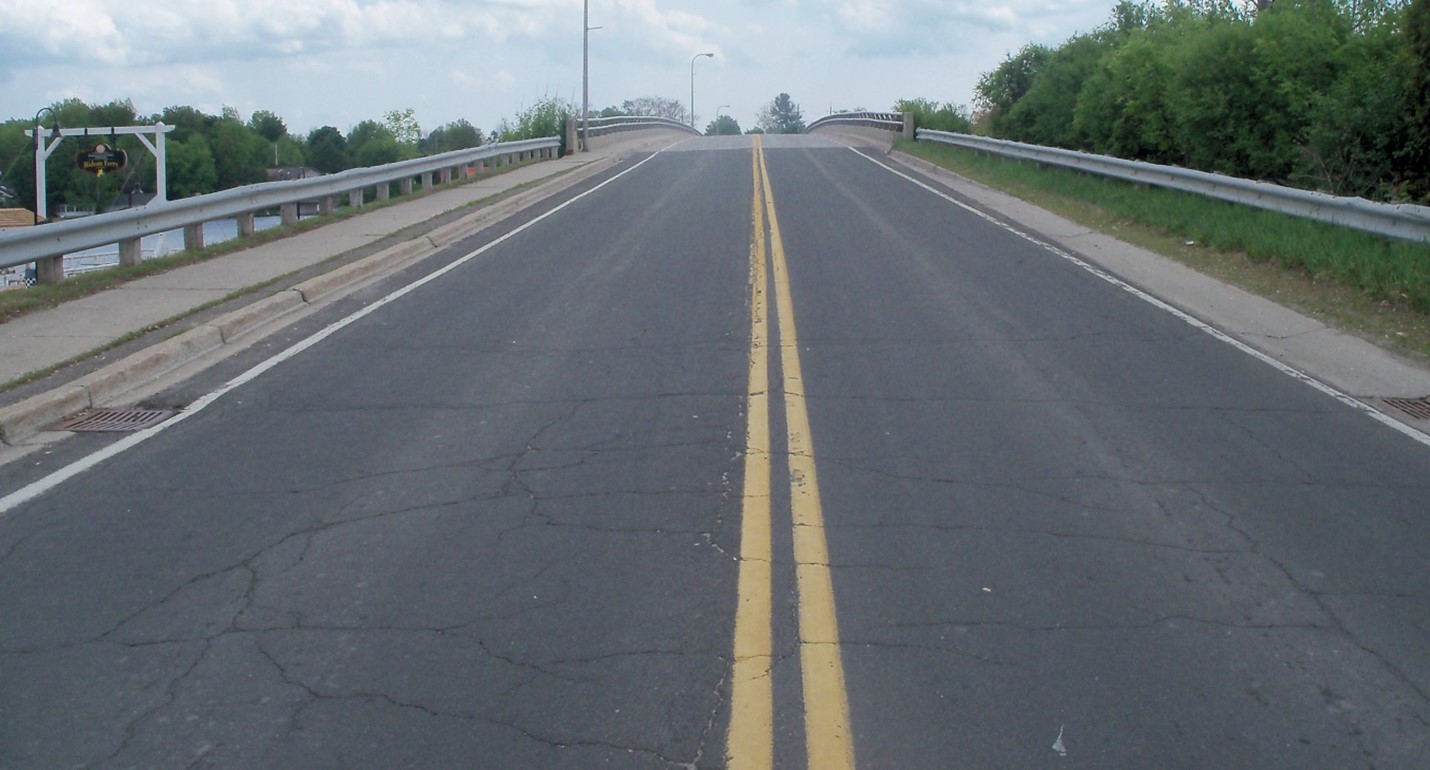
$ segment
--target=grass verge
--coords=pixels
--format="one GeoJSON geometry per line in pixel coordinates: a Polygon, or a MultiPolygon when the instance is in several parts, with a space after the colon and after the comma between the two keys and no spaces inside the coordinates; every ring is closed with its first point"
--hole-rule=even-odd
{"type": "Polygon", "coordinates": [[[1430,247],[1161,188],[1142,187],[1066,169],[1038,166],[945,145],[899,140],[894,148],[1023,199],[1077,222],[1148,249],[1345,330],[1423,360],[1430,360],[1430,247]]]}

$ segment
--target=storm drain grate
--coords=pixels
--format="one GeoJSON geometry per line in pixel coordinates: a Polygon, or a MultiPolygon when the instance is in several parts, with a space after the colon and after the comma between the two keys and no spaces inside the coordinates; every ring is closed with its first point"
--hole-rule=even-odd
{"type": "Polygon", "coordinates": [[[59,429],[64,431],[79,432],[130,432],[142,430],[164,421],[178,413],[171,410],[109,409],[93,409],[79,414],[62,424],[59,429]]]}
{"type": "Polygon", "coordinates": [[[1383,398],[1385,404],[1406,414],[1415,419],[1424,420],[1430,420],[1430,396],[1418,398],[1383,398]]]}

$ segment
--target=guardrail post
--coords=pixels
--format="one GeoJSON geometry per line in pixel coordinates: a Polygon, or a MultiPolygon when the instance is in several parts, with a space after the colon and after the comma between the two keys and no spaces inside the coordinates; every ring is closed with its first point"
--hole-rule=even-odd
{"type": "Polygon", "coordinates": [[[433,176],[432,172],[426,172],[421,175],[421,186],[423,190],[429,190],[432,188],[433,176]]]}
{"type": "Polygon", "coordinates": [[[916,127],[914,121],[914,112],[903,112],[903,139],[913,141],[916,139],[916,127]]]}
{"type": "Polygon", "coordinates": [[[399,183],[399,194],[403,196],[411,195],[414,187],[413,177],[403,177],[399,183]]]}
{"type": "Polygon", "coordinates": [[[119,242],[118,247],[118,255],[120,265],[127,266],[132,266],[139,265],[142,261],[141,239],[137,238],[131,238],[119,242]]]}
{"type": "Polygon", "coordinates": [[[204,243],[203,222],[192,224],[183,226],[183,233],[184,249],[192,251],[204,248],[204,243]]]}
{"type": "Polygon", "coordinates": [[[364,191],[360,189],[356,190],[348,191],[348,206],[354,209],[358,209],[362,208],[364,201],[364,191]]]}
{"type": "Polygon", "coordinates": [[[451,183],[453,176],[453,170],[450,168],[443,168],[438,173],[438,184],[443,185],[451,183]]]}
{"type": "Polygon", "coordinates": [[[298,223],[299,219],[299,204],[296,202],[282,204],[280,207],[281,220],[283,225],[293,225],[298,223]]]}
{"type": "Polygon", "coordinates": [[[41,284],[51,285],[60,283],[64,280],[63,255],[36,260],[36,281],[41,284]]]}
{"type": "Polygon", "coordinates": [[[323,215],[331,215],[335,213],[337,208],[337,202],[335,196],[326,196],[320,199],[319,206],[319,213],[323,215]]]}
{"type": "Polygon", "coordinates": [[[255,213],[250,211],[241,213],[235,218],[237,227],[238,235],[242,237],[252,236],[256,231],[256,220],[255,213]]]}
{"type": "Polygon", "coordinates": [[[390,185],[389,181],[377,184],[376,189],[375,199],[379,201],[384,201],[389,199],[391,194],[390,185]]]}

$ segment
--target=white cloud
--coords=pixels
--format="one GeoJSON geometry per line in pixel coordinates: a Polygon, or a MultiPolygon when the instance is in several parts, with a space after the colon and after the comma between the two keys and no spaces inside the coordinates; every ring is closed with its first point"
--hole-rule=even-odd
{"type": "MultiPolygon", "coordinates": [[[[543,97],[581,98],[581,0],[162,0],[153,3],[88,0],[0,0],[0,100],[2,121],[70,95],[95,104],[131,97],[142,114],[185,103],[213,113],[227,103],[247,114],[258,108],[275,111],[296,131],[329,124],[343,129],[392,109],[414,108],[422,125],[430,128],[461,117],[487,129],[543,97]]],[[[1056,43],[1105,21],[1115,0],[1008,0],[994,4],[963,0],[590,0],[591,32],[591,97],[598,108],[643,96],[689,99],[691,56],[709,50],[718,56],[697,62],[697,112],[707,118],[721,105],[745,127],[776,93],[788,92],[815,116],[834,106],[890,107],[895,98],[915,96],[967,103],[977,78],[1026,42],[1056,43]]]]}
{"type": "Polygon", "coordinates": [[[476,4],[446,0],[174,0],[163,3],[104,3],[93,0],[14,0],[0,7],[0,52],[0,67],[16,65],[21,60],[130,66],[226,59],[249,59],[314,54],[329,51],[431,45],[435,42],[477,38],[500,41],[517,34],[531,34],[546,28],[557,5],[556,0],[476,4]]]}

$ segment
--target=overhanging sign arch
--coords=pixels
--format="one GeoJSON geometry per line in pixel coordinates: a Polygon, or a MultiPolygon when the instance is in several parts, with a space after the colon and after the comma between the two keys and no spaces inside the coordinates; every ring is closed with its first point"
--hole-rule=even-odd
{"type": "Polygon", "coordinates": [[[167,167],[164,135],[176,129],[161,122],[151,126],[109,127],[97,127],[43,130],[37,123],[36,130],[26,130],[25,134],[35,139],[35,164],[36,210],[37,217],[47,217],[47,188],[46,161],[65,137],[79,136],[110,137],[117,135],[134,135],[156,159],[156,201],[167,201],[167,167]]]}

